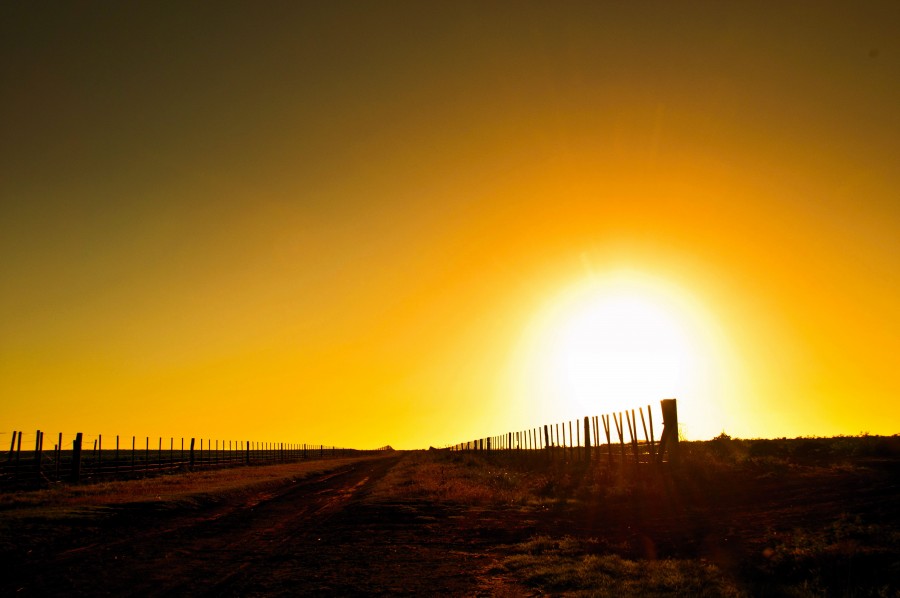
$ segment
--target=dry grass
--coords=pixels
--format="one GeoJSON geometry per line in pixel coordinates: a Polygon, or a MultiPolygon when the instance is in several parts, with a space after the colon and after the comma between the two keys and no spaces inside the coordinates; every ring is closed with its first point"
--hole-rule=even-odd
{"type": "Polygon", "coordinates": [[[503,567],[530,585],[551,593],[565,592],[566,596],[687,596],[694,597],[715,596],[736,597],[745,595],[713,565],[696,560],[678,559],[667,559],[652,561],[637,561],[617,556],[595,539],[582,540],[569,537],[553,539],[544,535],[513,547],[512,555],[503,560],[503,567]]]}
{"type": "MultiPolygon", "coordinates": [[[[537,521],[548,515],[555,520],[553,532],[543,528],[532,540],[503,546],[501,565],[494,574],[512,576],[541,593],[581,596],[757,596],[898,596],[896,581],[900,572],[895,546],[900,545],[900,534],[888,510],[873,497],[890,496],[892,467],[870,468],[869,455],[848,459],[845,452],[858,450],[846,439],[750,444],[721,439],[712,443],[687,445],[682,465],[672,470],[630,466],[608,468],[604,459],[588,462],[523,452],[492,453],[431,451],[408,454],[375,490],[385,498],[403,497],[475,507],[469,511],[493,510],[492,520],[504,518],[500,513],[529,512],[537,521]],[[642,525],[640,534],[613,526],[602,527],[610,535],[599,542],[577,524],[601,514],[642,525]],[[769,491],[789,493],[796,498],[773,502],[775,511],[754,508],[756,499],[767,501],[769,491]],[[824,492],[825,498],[814,503],[824,516],[811,516],[802,499],[805,492],[824,492]],[[672,505],[679,517],[642,520],[657,505],[672,505]],[[853,485],[864,483],[868,503],[876,510],[869,512],[856,503],[853,485]],[[767,450],[784,443],[787,452],[751,456],[745,447],[762,446],[767,450]],[[647,553],[639,542],[643,533],[652,533],[661,552],[647,553]],[[831,496],[851,497],[844,515],[835,514],[831,496]],[[820,456],[812,459],[805,450],[820,450],[820,456]],[[735,546],[715,543],[723,538],[735,546]]],[[[861,437],[864,448],[871,442],[861,437]]]]}
{"type": "Polygon", "coordinates": [[[499,456],[492,460],[483,456],[465,453],[432,452],[410,453],[377,484],[372,494],[377,497],[393,497],[418,498],[436,501],[447,501],[470,505],[499,504],[525,504],[536,498],[536,483],[523,472],[502,465],[499,456]]]}
{"type": "Polygon", "coordinates": [[[632,495],[642,478],[631,475],[611,475],[602,467],[591,467],[586,463],[577,460],[549,459],[538,453],[480,453],[429,451],[408,454],[376,487],[375,494],[379,496],[403,496],[438,501],[446,501],[469,505],[499,505],[559,507],[586,499],[611,498],[626,499],[632,495]]]}

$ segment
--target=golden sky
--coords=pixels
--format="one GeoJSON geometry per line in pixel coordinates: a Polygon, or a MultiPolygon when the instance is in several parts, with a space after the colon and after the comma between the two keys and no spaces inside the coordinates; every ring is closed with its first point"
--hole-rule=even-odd
{"type": "Polygon", "coordinates": [[[442,445],[678,396],[683,432],[693,440],[719,434],[754,437],[900,432],[900,2],[297,2],[89,4],[47,7],[4,2],[0,16],[0,441],[14,429],[110,435],[186,436],[414,448],[442,445]]]}

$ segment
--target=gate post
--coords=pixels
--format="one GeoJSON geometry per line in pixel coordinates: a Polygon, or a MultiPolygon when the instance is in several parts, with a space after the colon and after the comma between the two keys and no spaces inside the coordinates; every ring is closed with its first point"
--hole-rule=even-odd
{"type": "Polygon", "coordinates": [[[679,449],[677,407],[677,403],[676,399],[665,399],[661,401],[661,407],[663,419],[663,429],[659,444],[659,450],[657,456],[657,461],[661,463],[665,451],[668,450],[670,463],[677,463],[679,458],[679,449]]]}

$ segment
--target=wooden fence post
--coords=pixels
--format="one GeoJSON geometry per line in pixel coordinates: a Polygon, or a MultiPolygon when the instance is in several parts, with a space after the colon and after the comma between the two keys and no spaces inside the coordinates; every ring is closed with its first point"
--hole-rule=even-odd
{"type": "Polygon", "coordinates": [[[575,430],[576,434],[575,439],[575,447],[580,447],[581,445],[581,429],[578,425],[577,419],[576,421],[575,419],[575,430]]]}
{"type": "MultiPolygon", "coordinates": [[[[650,440],[644,415],[643,408],[640,408],[640,412],[645,439],[648,444],[649,455],[648,462],[652,463],[654,460],[654,449],[653,445],[650,440]]],[[[648,413],[649,411],[649,404],[648,406],[648,413]]]]}
{"type": "Polygon", "coordinates": [[[585,416],[583,421],[585,442],[584,443],[584,450],[585,460],[589,461],[591,458],[591,451],[590,428],[589,417],[585,416]]]}
{"type": "Polygon", "coordinates": [[[549,434],[548,425],[545,424],[543,427],[544,429],[544,447],[549,453],[551,447],[549,434]]]}
{"type": "Polygon", "coordinates": [[[18,438],[16,446],[15,470],[15,475],[18,475],[19,468],[21,455],[21,447],[23,432],[19,430],[18,438]]]}
{"type": "Polygon", "coordinates": [[[61,458],[62,436],[62,432],[60,432],[58,436],[58,441],[56,450],[55,479],[56,481],[60,481],[60,464],[61,458]]]}
{"type": "Polygon", "coordinates": [[[81,475],[82,453],[82,449],[83,433],[78,432],[73,443],[73,457],[71,475],[72,483],[79,483],[81,475]]]}
{"type": "Polygon", "coordinates": [[[192,437],[190,441],[189,456],[189,465],[190,469],[193,469],[195,464],[195,441],[196,439],[192,437]]]}
{"type": "Polygon", "coordinates": [[[636,462],[640,463],[639,452],[637,428],[637,421],[635,411],[634,409],[631,410],[632,432],[632,438],[635,454],[636,462]]]}
{"type": "Polygon", "coordinates": [[[609,413],[601,416],[604,428],[605,436],[607,441],[608,455],[608,461],[610,468],[612,465],[612,454],[611,437],[609,421],[609,413]]]}
{"type": "Polygon", "coordinates": [[[661,407],[663,419],[663,430],[661,436],[659,450],[657,459],[660,463],[667,449],[669,453],[669,462],[673,463],[677,463],[679,458],[677,404],[676,399],[665,399],[661,401],[661,407]]]}
{"type": "Polygon", "coordinates": [[[617,418],[615,413],[613,413],[613,417],[616,427],[617,434],[619,439],[621,456],[622,460],[622,466],[625,462],[625,456],[624,433],[623,426],[624,428],[624,419],[621,411],[619,413],[617,418]]]}
{"type": "Polygon", "coordinates": [[[35,475],[39,478],[41,474],[41,464],[42,442],[42,434],[40,430],[37,430],[36,434],[35,445],[35,451],[33,456],[34,460],[35,470],[35,475]]]}
{"type": "Polygon", "coordinates": [[[626,410],[626,418],[628,423],[629,433],[631,439],[631,443],[636,464],[640,463],[639,451],[637,438],[636,419],[634,410],[632,409],[630,416],[626,410]]]}
{"type": "MultiPolygon", "coordinates": [[[[16,444],[19,432],[15,430],[13,431],[7,466],[10,463],[14,462],[14,457],[17,453],[16,452],[16,444]]],[[[18,462],[19,461],[15,460],[16,466],[14,470],[14,476],[17,474],[18,462]]]]}

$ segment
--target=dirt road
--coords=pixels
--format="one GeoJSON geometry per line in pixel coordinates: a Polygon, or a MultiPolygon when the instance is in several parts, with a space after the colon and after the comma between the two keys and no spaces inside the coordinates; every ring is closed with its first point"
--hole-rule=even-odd
{"type": "Polygon", "coordinates": [[[452,513],[428,513],[425,506],[363,500],[371,487],[397,463],[396,457],[359,462],[332,472],[299,481],[277,491],[196,513],[167,513],[131,506],[100,525],[72,531],[78,536],[28,555],[0,584],[0,595],[200,595],[231,596],[327,594],[425,594],[475,595],[486,591],[478,573],[492,565],[462,538],[445,532],[429,534],[429,522],[452,520],[452,513]]]}

